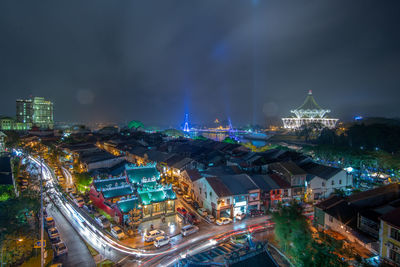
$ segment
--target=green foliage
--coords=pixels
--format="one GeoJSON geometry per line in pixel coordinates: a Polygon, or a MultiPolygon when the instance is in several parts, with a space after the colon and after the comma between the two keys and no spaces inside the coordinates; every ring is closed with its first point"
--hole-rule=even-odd
{"type": "Polygon", "coordinates": [[[237,144],[238,142],[232,138],[230,137],[226,137],[222,142],[233,144],[237,144]]]}
{"type": "Polygon", "coordinates": [[[78,190],[79,191],[83,193],[89,190],[90,189],[89,187],[92,182],[93,182],[93,178],[88,174],[90,173],[79,173],[75,174],[77,188],[78,190]]]}
{"type": "Polygon", "coordinates": [[[296,266],[347,266],[335,253],[343,244],[341,246],[331,240],[328,242],[319,242],[313,239],[306,219],[302,214],[302,207],[296,202],[292,202],[287,206],[280,206],[279,211],[273,213],[272,218],[275,223],[275,236],[281,248],[293,261],[296,266]]]}
{"type": "Polygon", "coordinates": [[[133,120],[132,122],[131,120],[128,124],[128,128],[132,129],[136,129],[136,130],[140,128],[144,129],[144,124],[142,122],[133,120]]]}
{"type": "Polygon", "coordinates": [[[14,197],[15,195],[13,185],[0,185],[0,202],[6,201],[10,198],[14,197]]]}
{"type": "Polygon", "coordinates": [[[202,135],[197,135],[199,136],[196,136],[192,139],[197,140],[204,140],[202,141],[207,140],[209,140],[207,138],[202,135]]]}
{"type": "Polygon", "coordinates": [[[37,217],[34,215],[38,214],[40,207],[39,197],[37,193],[32,191],[26,190],[21,195],[19,198],[10,198],[0,203],[0,228],[5,230],[6,233],[11,234],[19,234],[26,235],[30,233],[29,225],[29,221],[33,221],[37,223],[37,217]]]}

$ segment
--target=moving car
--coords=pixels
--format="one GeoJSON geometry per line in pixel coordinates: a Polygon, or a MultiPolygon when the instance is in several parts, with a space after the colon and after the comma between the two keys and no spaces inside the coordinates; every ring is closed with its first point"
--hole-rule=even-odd
{"type": "Polygon", "coordinates": [[[221,217],[221,218],[216,220],[216,224],[219,225],[223,225],[228,224],[232,222],[232,219],[225,217],[221,217]]]}
{"type": "Polygon", "coordinates": [[[204,208],[201,208],[197,209],[197,212],[202,216],[206,216],[208,213],[206,209],[204,208]]]}
{"type": "Polygon", "coordinates": [[[96,217],[95,215],[95,220],[103,229],[106,228],[110,227],[110,223],[104,215],[97,215],[96,217]]]}
{"type": "Polygon", "coordinates": [[[239,213],[234,217],[238,220],[241,220],[245,218],[246,214],[244,213],[239,213]]]}
{"type": "Polygon", "coordinates": [[[186,225],[181,228],[181,232],[182,236],[186,236],[194,233],[198,231],[199,229],[199,227],[192,225],[186,225]]]}
{"type": "Polygon", "coordinates": [[[53,239],[58,237],[60,235],[56,227],[51,227],[53,228],[49,228],[48,231],[49,238],[53,239]]]}
{"type": "Polygon", "coordinates": [[[84,203],[85,204],[84,200],[80,197],[76,197],[78,198],[74,198],[74,203],[79,207],[83,207],[84,203]]]}
{"type": "Polygon", "coordinates": [[[146,242],[150,242],[155,240],[155,238],[162,236],[166,235],[165,234],[165,232],[161,230],[153,230],[148,232],[147,232],[145,236],[144,237],[146,242]]]}
{"type": "Polygon", "coordinates": [[[65,254],[69,253],[68,252],[68,250],[66,246],[63,242],[60,242],[52,245],[53,247],[53,251],[54,249],[55,256],[59,256],[65,254]]]}
{"type": "Polygon", "coordinates": [[[185,195],[184,194],[183,198],[185,201],[186,202],[189,204],[191,204],[193,202],[191,198],[189,197],[191,196],[185,195]]]}
{"type": "Polygon", "coordinates": [[[160,237],[156,237],[154,241],[154,246],[158,248],[159,247],[169,244],[170,240],[168,236],[158,236],[160,237]]]}
{"type": "Polygon", "coordinates": [[[116,238],[120,240],[126,237],[124,233],[120,227],[118,226],[114,226],[112,227],[111,228],[111,234],[116,238]]]}

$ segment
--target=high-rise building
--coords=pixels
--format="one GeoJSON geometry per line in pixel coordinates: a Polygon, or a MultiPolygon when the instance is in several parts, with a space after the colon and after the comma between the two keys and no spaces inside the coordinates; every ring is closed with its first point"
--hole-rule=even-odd
{"type": "Polygon", "coordinates": [[[54,125],[53,108],[53,102],[46,100],[42,97],[34,97],[33,99],[21,100],[16,100],[17,121],[26,124],[30,129],[32,126],[37,127],[43,129],[53,129],[54,125]]]}
{"type": "Polygon", "coordinates": [[[17,122],[24,123],[28,125],[32,126],[33,120],[33,107],[32,100],[30,99],[25,100],[19,99],[16,102],[16,118],[17,122]]]}

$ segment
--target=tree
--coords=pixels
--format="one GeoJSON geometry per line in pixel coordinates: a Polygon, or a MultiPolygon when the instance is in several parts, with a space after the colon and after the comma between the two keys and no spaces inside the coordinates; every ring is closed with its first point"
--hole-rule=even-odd
{"type": "Polygon", "coordinates": [[[89,187],[92,182],[93,182],[93,178],[91,177],[89,173],[77,173],[76,175],[75,173],[76,183],[78,191],[83,192],[85,192],[89,190],[90,189],[89,187]]]}
{"type": "Polygon", "coordinates": [[[339,246],[335,243],[328,243],[325,238],[325,242],[313,239],[310,229],[305,217],[302,213],[303,209],[297,202],[293,201],[287,205],[280,205],[278,211],[272,214],[272,219],[275,223],[275,236],[280,246],[283,250],[294,262],[295,266],[347,266],[335,253],[337,252],[339,246]]]}
{"type": "Polygon", "coordinates": [[[227,137],[221,142],[233,144],[237,144],[238,142],[234,139],[230,137],[227,137]]]}

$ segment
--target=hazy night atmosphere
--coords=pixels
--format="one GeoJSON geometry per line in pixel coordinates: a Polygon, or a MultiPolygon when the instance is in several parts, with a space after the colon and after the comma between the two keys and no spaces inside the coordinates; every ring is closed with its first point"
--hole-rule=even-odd
{"type": "Polygon", "coordinates": [[[344,267],[381,267],[400,266],[400,31],[400,1],[344,0],[318,0],[152,1],[6,1],[0,3],[0,267],[7,266],[99,266],[164,266],[187,267],[191,266],[344,267]]]}

